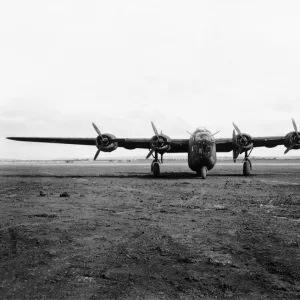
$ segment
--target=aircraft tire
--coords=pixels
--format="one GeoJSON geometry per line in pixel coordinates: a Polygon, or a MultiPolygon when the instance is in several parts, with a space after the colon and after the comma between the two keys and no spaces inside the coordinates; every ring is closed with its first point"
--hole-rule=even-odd
{"type": "Polygon", "coordinates": [[[246,176],[250,176],[251,172],[251,168],[250,163],[249,161],[245,161],[243,164],[243,175],[246,176]]]}
{"type": "Polygon", "coordinates": [[[207,167],[203,166],[205,167],[202,167],[200,172],[201,176],[202,179],[206,179],[207,175],[207,170],[208,172],[207,167]]]}
{"type": "Polygon", "coordinates": [[[151,164],[151,172],[153,172],[153,166],[155,162],[154,159],[151,164]]]}
{"type": "Polygon", "coordinates": [[[158,162],[154,162],[153,165],[153,173],[154,177],[159,177],[160,175],[160,167],[158,162]]]}

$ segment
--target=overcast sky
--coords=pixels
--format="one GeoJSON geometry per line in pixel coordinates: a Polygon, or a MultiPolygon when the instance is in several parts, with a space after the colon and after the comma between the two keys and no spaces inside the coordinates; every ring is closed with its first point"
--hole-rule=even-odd
{"type": "MultiPolygon", "coordinates": [[[[73,157],[93,157],[96,149],[85,146],[27,144],[5,140],[5,136],[35,136],[90,137],[97,136],[90,122],[95,122],[103,132],[110,132],[119,137],[150,137],[154,134],[149,121],[154,120],[158,128],[172,137],[188,138],[186,130],[193,131],[197,125],[205,126],[213,132],[222,130],[216,137],[232,137],[232,121],[239,125],[242,131],[256,136],[283,135],[293,130],[291,116],[300,124],[300,1],[222,1],[152,1],[52,1],[0,1],[0,158],[31,159],[47,159],[73,157]]],[[[252,155],[283,155],[284,146],[271,149],[255,149],[252,155]]],[[[119,149],[112,155],[147,155],[147,150],[128,151],[119,149]]],[[[300,152],[290,151],[289,155],[300,155],[300,152]]]]}

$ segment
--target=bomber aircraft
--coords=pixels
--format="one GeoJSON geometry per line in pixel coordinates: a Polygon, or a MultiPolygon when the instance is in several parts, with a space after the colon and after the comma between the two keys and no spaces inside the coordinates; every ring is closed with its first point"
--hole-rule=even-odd
{"type": "Polygon", "coordinates": [[[147,159],[152,156],[154,158],[151,164],[151,171],[156,178],[160,175],[160,166],[163,162],[163,155],[166,153],[188,153],[188,162],[189,168],[197,173],[197,175],[205,179],[208,171],[214,167],[217,161],[216,152],[228,152],[233,151],[233,161],[235,162],[240,154],[245,153],[243,164],[243,175],[248,177],[251,173],[252,165],[249,157],[254,147],[263,147],[272,148],[279,145],[283,145],[287,148],[284,153],[285,154],[293,149],[300,149],[300,133],[293,118],[292,120],[294,131],[290,132],[284,136],[252,137],[248,134],[241,132],[237,125],[233,123],[234,128],[232,138],[223,138],[215,139],[213,134],[205,128],[198,127],[190,136],[189,139],[172,139],[163,133],[159,133],[153,122],[151,124],[155,135],[150,138],[117,138],[113,135],[109,133],[101,133],[97,126],[93,122],[92,124],[98,135],[96,138],[71,138],[49,137],[7,137],[7,139],[19,141],[69,144],[97,146],[97,151],[93,159],[96,160],[100,152],[111,152],[120,147],[131,150],[137,148],[148,149],[149,153],[146,157],[147,159]],[[160,160],[158,156],[160,153],[160,160]]]}

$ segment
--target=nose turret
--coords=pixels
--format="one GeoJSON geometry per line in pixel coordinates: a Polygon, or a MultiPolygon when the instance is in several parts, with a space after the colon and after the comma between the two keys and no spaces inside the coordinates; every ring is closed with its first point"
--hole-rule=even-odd
{"type": "Polygon", "coordinates": [[[201,156],[202,157],[207,157],[211,155],[214,141],[213,136],[208,132],[200,132],[195,134],[195,146],[197,155],[201,156]]]}

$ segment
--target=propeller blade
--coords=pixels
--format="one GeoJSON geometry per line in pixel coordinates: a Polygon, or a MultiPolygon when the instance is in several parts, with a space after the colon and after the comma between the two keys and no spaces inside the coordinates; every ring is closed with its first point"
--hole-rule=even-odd
{"type": "Polygon", "coordinates": [[[236,162],[236,160],[240,154],[241,153],[241,149],[239,148],[235,150],[233,150],[233,161],[236,162]]]}
{"type": "Polygon", "coordinates": [[[146,157],[147,160],[152,154],[155,150],[153,149],[152,148],[146,157]]]}
{"type": "Polygon", "coordinates": [[[94,160],[96,160],[100,152],[100,150],[99,148],[94,157],[94,160]]]}
{"type": "Polygon", "coordinates": [[[235,129],[238,133],[238,134],[242,136],[242,134],[237,125],[233,122],[234,123],[232,123],[235,129]]]}
{"type": "Polygon", "coordinates": [[[233,130],[233,141],[235,139],[236,135],[235,130],[233,130]]]}
{"type": "Polygon", "coordinates": [[[151,124],[156,136],[159,138],[159,135],[157,130],[153,122],[151,120],[151,124]]]}
{"type": "Polygon", "coordinates": [[[300,138],[297,127],[295,120],[292,118],[292,121],[294,129],[299,140],[300,140],[300,138]]]}
{"type": "Polygon", "coordinates": [[[101,133],[97,126],[93,123],[92,124],[95,130],[98,134],[100,137],[101,135],[101,133]]]}
{"type": "Polygon", "coordinates": [[[295,145],[291,145],[285,150],[284,154],[287,154],[294,146],[295,145]]]}
{"type": "Polygon", "coordinates": [[[296,123],[294,119],[292,117],[292,120],[293,126],[296,132],[298,132],[296,123]]]}
{"type": "Polygon", "coordinates": [[[247,140],[245,139],[237,125],[233,122],[234,123],[232,123],[234,127],[238,133],[243,139],[245,141],[247,140]]]}

